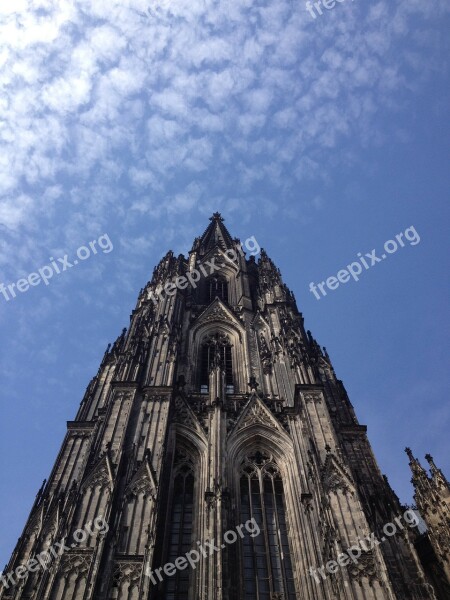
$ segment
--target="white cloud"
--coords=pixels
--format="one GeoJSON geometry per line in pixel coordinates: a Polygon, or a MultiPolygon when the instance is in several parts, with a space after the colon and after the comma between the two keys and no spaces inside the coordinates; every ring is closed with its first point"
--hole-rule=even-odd
{"type": "MultiPolygon", "coordinates": [[[[385,143],[386,133],[378,127],[379,119],[407,106],[408,99],[426,85],[427,73],[443,64],[432,32],[437,19],[450,10],[443,0],[431,5],[418,0],[380,1],[366,8],[358,3],[341,6],[313,22],[302,4],[275,0],[260,6],[249,0],[232,0],[226,3],[180,0],[126,0],[103,3],[96,0],[22,1],[1,9],[4,16],[0,31],[0,78],[4,91],[0,104],[0,192],[3,196],[1,214],[8,231],[33,231],[38,215],[42,222],[39,244],[44,250],[54,235],[44,225],[62,205],[78,208],[84,216],[77,220],[78,238],[89,225],[93,211],[98,224],[108,219],[113,202],[124,202],[136,212],[149,210],[155,219],[176,212],[181,203],[192,208],[184,193],[192,178],[209,177],[209,197],[235,196],[236,189],[249,196],[248,207],[256,185],[267,179],[272,189],[286,192],[300,179],[322,177],[315,154],[338,160],[334,151],[343,140],[352,139],[357,157],[357,148],[385,143]],[[163,196],[174,211],[161,211],[158,207],[163,196]],[[422,27],[410,31],[418,16],[422,27]],[[407,40],[407,53],[398,49],[407,40]]],[[[388,134],[404,139],[403,127],[388,134]]]]}
{"type": "Polygon", "coordinates": [[[25,218],[28,211],[32,205],[32,199],[28,196],[22,194],[16,198],[14,203],[4,203],[0,204],[0,225],[4,225],[7,229],[17,229],[19,225],[23,220],[25,218]]]}

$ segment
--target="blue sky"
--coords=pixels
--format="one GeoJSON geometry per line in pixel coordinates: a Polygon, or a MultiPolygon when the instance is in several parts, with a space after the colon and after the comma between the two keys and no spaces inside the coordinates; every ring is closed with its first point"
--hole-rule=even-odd
{"type": "Polygon", "coordinates": [[[8,559],[42,481],[49,474],[65,432],[66,421],[73,418],[90,378],[95,374],[105,348],[128,323],[137,295],[166,249],[186,253],[195,237],[203,232],[213,211],[221,212],[232,235],[245,239],[253,235],[278,265],[316,339],[328,349],[338,376],[343,380],[361,422],[366,424],[379,464],[403,502],[412,501],[405,445],[421,458],[428,451],[449,475],[448,316],[449,75],[449,2],[416,0],[346,1],[313,20],[301,0],[169,0],[74,1],[18,0],[0,6],[0,283],[11,284],[49,263],[49,257],[74,256],[77,249],[107,233],[114,250],[96,255],[7,301],[0,295],[1,357],[0,453],[2,464],[0,515],[0,568],[8,559]],[[364,254],[412,226],[420,234],[420,244],[405,247],[318,301],[309,290],[309,282],[321,282],[364,254]]]}

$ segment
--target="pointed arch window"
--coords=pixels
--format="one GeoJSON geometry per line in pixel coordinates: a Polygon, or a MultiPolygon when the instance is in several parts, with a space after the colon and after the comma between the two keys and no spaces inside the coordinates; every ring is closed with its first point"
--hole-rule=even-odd
{"type": "Polygon", "coordinates": [[[284,600],[295,600],[296,597],[286,520],[286,514],[283,484],[279,469],[269,456],[257,452],[252,456],[247,457],[242,465],[240,481],[240,495],[241,523],[254,518],[260,529],[260,534],[254,537],[245,536],[242,541],[243,597],[247,600],[269,600],[280,597],[284,600]]]}
{"type": "Polygon", "coordinates": [[[200,364],[200,389],[201,393],[208,393],[209,389],[209,374],[212,367],[219,363],[225,372],[225,377],[226,393],[234,393],[232,353],[232,346],[228,336],[218,333],[212,336],[208,337],[203,343],[201,347],[200,364]]]}
{"type": "Polygon", "coordinates": [[[209,277],[206,281],[205,292],[204,304],[210,304],[217,297],[224,302],[228,304],[228,285],[227,280],[223,277],[218,275],[209,277]]]}
{"type": "MultiPolygon", "coordinates": [[[[184,555],[192,548],[193,540],[194,496],[194,476],[192,466],[183,455],[178,454],[178,458],[183,464],[177,468],[176,475],[174,480],[170,518],[170,525],[166,563],[174,563],[177,558],[184,555]]],[[[166,580],[164,600],[188,600],[191,569],[181,570],[177,569],[175,574],[166,580]]]]}

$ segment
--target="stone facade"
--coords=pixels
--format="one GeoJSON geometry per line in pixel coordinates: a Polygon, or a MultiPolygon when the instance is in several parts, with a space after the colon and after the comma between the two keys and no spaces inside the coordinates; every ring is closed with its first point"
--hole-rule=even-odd
{"type": "Polygon", "coordinates": [[[141,291],[128,328],[106,352],[96,376],[89,385],[74,421],[68,422],[67,432],[51,475],[38,494],[23,533],[5,570],[0,599],[67,600],[332,600],[413,600],[437,598],[416,553],[414,531],[406,527],[333,573],[312,577],[311,568],[321,567],[373,532],[381,540],[384,526],[405,512],[378,468],[363,425],[359,424],[342,382],[337,379],[328,355],[305,329],[293,295],[283,282],[279,270],[263,250],[258,261],[252,256],[246,258],[238,240],[231,237],[217,212],[202,236],[196,239],[188,258],[168,252],[155,269],[152,280],[141,291]],[[161,579],[151,574],[206,541],[217,546],[213,553],[200,553],[194,568],[181,569],[161,579]],[[36,569],[5,580],[5,576],[57,543],[64,544],[64,552],[55,552],[45,569],[36,569]],[[258,523],[260,535],[239,537],[234,543],[221,544],[225,534],[251,519],[258,523]],[[95,533],[73,545],[74,533],[100,518],[109,525],[105,535],[95,533]],[[196,269],[203,273],[194,286],[180,278],[178,287],[161,293],[161,286],[196,269]],[[212,261],[221,268],[207,275],[212,261]]]}

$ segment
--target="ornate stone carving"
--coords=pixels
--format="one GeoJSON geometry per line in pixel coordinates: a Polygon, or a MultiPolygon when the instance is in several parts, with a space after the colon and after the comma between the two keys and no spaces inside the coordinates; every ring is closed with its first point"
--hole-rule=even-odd
{"type": "Polygon", "coordinates": [[[94,488],[98,486],[103,489],[106,488],[111,487],[112,482],[110,473],[108,465],[108,459],[107,454],[109,451],[109,447],[105,453],[99,461],[94,465],[82,484],[82,490],[86,490],[88,488],[94,488]]]}
{"type": "Polygon", "coordinates": [[[140,495],[142,493],[146,496],[150,496],[154,492],[154,488],[147,474],[143,473],[140,477],[132,481],[128,489],[128,492],[136,496],[140,495]]]}
{"type": "Polygon", "coordinates": [[[371,582],[378,578],[377,565],[372,549],[366,552],[363,552],[356,562],[351,561],[347,566],[347,570],[351,578],[360,580],[363,578],[367,578],[371,582]]]}
{"type": "Polygon", "coordinates": [[[175,408],[173,418],[173,422],[181,424],[190,427],[194,429],[199,429],[205,432],[204,423],[199,421],[194,411],[187,405],[185,401],[181,396],[177,396],[174,403],[175,408]]]}
{"type": "Polygon", "coordinates": [[[114,396],[114,402],[130,402],[133,396],[133,393],[129,391],[120,390],[119,389],[114,396]]]}
{"type": "Polygon", "coordinates": [[[322,470],[321,478],[323,486],[326,491],[335,493],[340,490],[344,493],[352,492],[353,488],[349,475],[343,466],[342,466],[332,453],[328,453],[322,470]]]}
{"type": "Polygon", "coordinates": [[[264,374],[271,374],[273,369],[272,353],[266,341],[264,334],[261,331],[260,336],[260,356],[262,364],[264,374]]]}
{"type": "Polygon", "coordinates": [[[249,409],[243,420],[242,420],[239,428],[247,427],[247,426],[258,423],[261,423],[269,425],[273,425],[273,419],[269,415],[266,410],[264,410],[260,403],[256,402],[252,407],[249,408],[249,409]]]}
{"type": "Polygon", "coordinates": [[[320,392],[307,392],[309,393],[302,392],[302,396],[304,400],[305,403],[314,403],[318,404],[322,402],[322,393],[320,392]]]}
{"type": "Polygon", "coordinates": [[[64,575],[69,575],[73,572],[75,572],[80,576],[87,575],[92,561],[92,550],[83,550],[79,549],[77,550],[70,550],[65,552],[61,557],[58,569],[58,571],[64,575]]]}
{"type": "Polygon", "coordinates": [[[183,469],[189,471],[194,472],[194,464],[191,455],[180,448],[177,448],[174,459],[174,474],[178,469],[183,469]]]}
{"type": "Polygon", "coordinates": [[[137,561],[121,560],[117,560],[115,564],[114,573],[114,580],[119,588],[126,581],[129,585],[129,590],[136,585],[139,585],[142,574],[143,563],[142,560],[137,561]]]}
{"type": "Polygon", "coordinates": [[[222,321],[233,322],[233,320],[223,307],[218,301],[217,304],[211,308],[206,310],[200,318],[201,322],[209,322],[222,321]]]}
{"type": "Polygon", "coordinates": [[[233,398],[233,400],[228,403],[227,408],[227,431],[230,432],[234,428],[242,413],[245,407],[248,402],[248,395],[240,398],[233,398]]]}
{"type": "Polygon", "coordinates": [[[169,399],[169,395],[165,395],[155,394],[145,393],[145,400],[149,401],[150,402],[161,402],[168,401],[169,399]]]}
{"type": "Polygon", "coordinates": [[[256,398],[251,403],[244,411],[238,422],[236,431],[238,431],[249,426],[259,424],[280,429],[280,426],[276,420],[271,414],[269,410],[262,404],[260,400],[256,398]]]}

